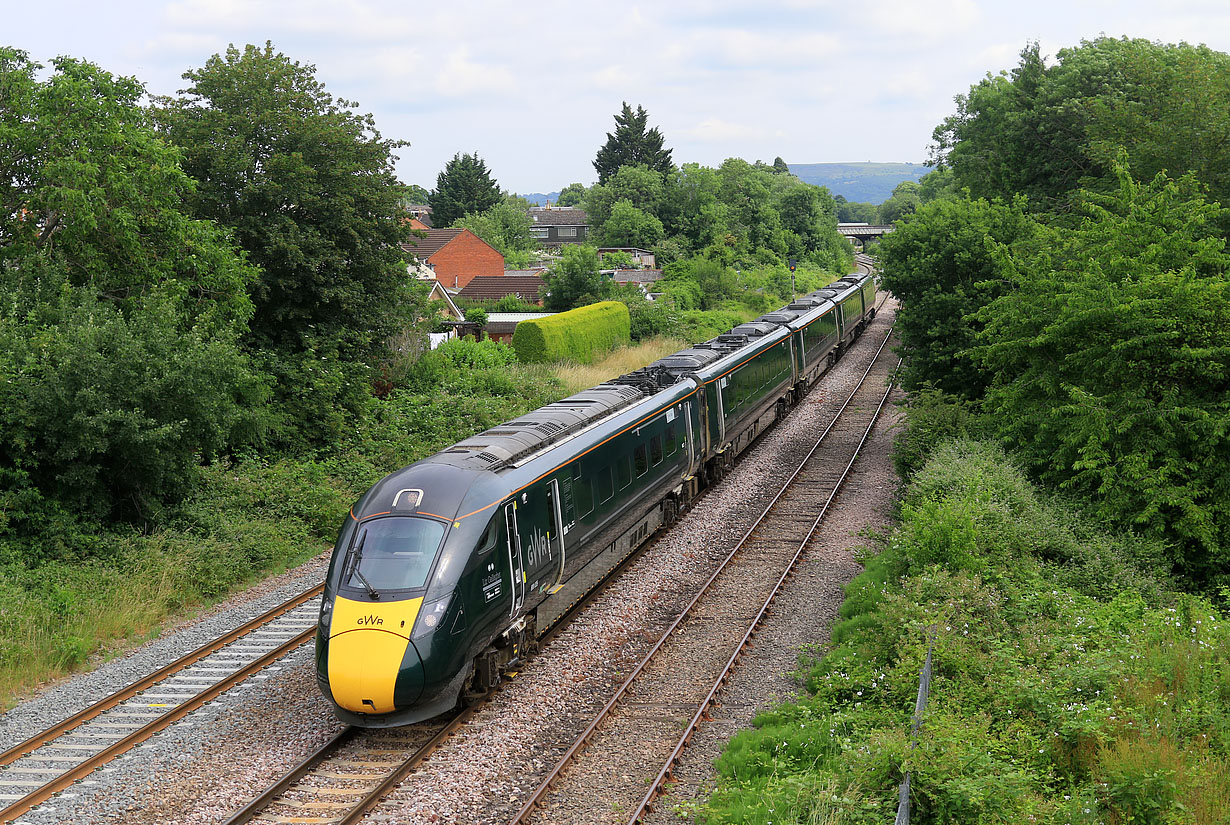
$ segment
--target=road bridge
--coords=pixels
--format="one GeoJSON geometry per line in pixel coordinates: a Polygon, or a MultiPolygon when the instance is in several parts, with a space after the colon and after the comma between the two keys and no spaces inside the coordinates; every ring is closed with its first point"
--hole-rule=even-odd
{"type": "Polygon", "coordinates": [[[894,225],[876,225],[852,223],[838,223],[838,232],[844,236],[859,239],[864,246],[869,242],[877,240],[894,229],[894,225]]]}

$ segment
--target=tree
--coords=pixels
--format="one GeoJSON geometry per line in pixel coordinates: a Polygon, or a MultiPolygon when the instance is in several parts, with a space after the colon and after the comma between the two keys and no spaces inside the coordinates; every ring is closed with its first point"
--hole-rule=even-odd
{"type": "Polygon", "coordinates": [[[405,187],[404,197],[406,205],[427,205],[430,196],[428,190],[416,184],[410,184],[405,187]]]}
{"type": "Polygon", "coordinates": [[[159,114],[168,137],[183,150],[184,169],[200,182],[190,200],[196,214],[229,226],[263,275],[253,297],[256,305],[251,338],[258,345],[293,354],[331,348],[344,360],[370,359],[384,351],[386,339],[405,324],[410,299],[398,242],[409,236],[402,206],[403,191],[394,175],[392,151],[405,143],[381,139],[370,115],[356,115],[353,103],[334,99],[314,77],[315,67],[294,62],[267,43],[262,49],[249,44],[241,51],[233,46],[183,76],[191,84],[176,100],[164,99],[159,114]]]}
{"type": "Polygon", "coordinates": [[[642,165],[624,165],[603,184],[596,184],[588,191],[585,203],[587,216],[596,230],[601,231],[617,202],[624,200],[646,213],[656,216],[665,192],[665,179],[661,173],[642,165]]]}
{"type": "Polygon", "coordinates": [[[885,224],[894,223],[903,217],[916,211],[921,202],[920,185],[916,182],[907,180],[902,182],[895,187],[890,198],[880,205],[878,218],[880,223],[885,224]]]}
{"type": "Polygon", "coordinates": [[[1215,199],[1230,200],[1230,147],[1224,137],[1230,129],[1230,56],[1200,46],[1159,44],[1148,41],[1101,37],[1058,52],[1056,64],[1047,66],[1036,43],[1027,45],[1012,73],[989,76],[957,99],[957,111],[935,129],[932,162],[953,170],[957,187],[968,188],[974,196],[1005,197],[1025,193],[1035,208],[1046,209],[1062,204],[1080,187],[1113,191],[1116,185],[1113,167],[1119,147],[1126,147],[1130,172],[1138,179],[1150,179],[1162,169],[1175,176],[1190,171],[1211,187],[1215,199]]]}
{"type": "Polygon", "coordinates": [[[228,233],[186,214],[184,199],[192,191],[192,182],[179,167],[175,151],[160,140],[140,103],[145,91],[135,78],[117,78],[87,62],[62,57],[54,61],[51,76],[41,83],[36,76],[41,67],[21,51],[0,47],[0,235],[0,269],[19,269],[48,264],[60,265],[74,287],[92,287],[102,298],[127,304],[172,282],[186,292],[182,306],[188,312],[209,314],[226,327],[246,323],[253,309],[246,292],[257,273],[239,257],[228,233]]]}
{"type": "Polygon", "coordinates": [[[655,217],[635,207],[628,200],[621,200],[615,204],[609,217],[603,225],[602,236],[604,245],[618,247],[631,247],[650,249],[664,238],[663,224],[655,217]]]}
{"type": "Polygon", "coordinates": [[[984,328],[977,354],[996,377],[984,404],[997,431],[1047,482],[1088,496],[1105,514],[1165,541],[1176,550],[1175,568],[1200,584],[1224,584],[1230,564],[1230,280],[1230,255],[1220,231],[1225,210],[1205,200],[1193,175],[1174,182],[1159,175],[1146,185],[1133,181],[1125,163],[1117,165],[1118,191],[1107,195],[1084,191],[1073,202],[1083,219],[1078,226],[1049,231],[1033,254],[1013,256],[1011,274],[1015,286],[977,313],[984,328]]]}
{"type": "Polygon", "coordinates": [[[577,183],[572,183],[565,187],[560,193],[557,199],[557,205],[562,207],[579,205],[584,201],[586,194],[586,188],[583,184],[577,183]]]}
{"type": "Polygon", "coordinates": [[[896,321],[904,360],[903,385],[912,390],[928,385],[967,399],[980,399],[991,378],[970,352],[983,323],[975,315],[1005,289],[1004,256],[1011,246],[1031,240],[1040,229],[1027,212],[1022,198],[1009,204],[965,198],[940,200],[923,206],[881,241],[882,284],[902,301],[896,321]]]}
{"type": "Polygon", "coordinates": [[[38,508],[59,504],[84,516],[128,518],[148,522],[192,489],[197,466],[256,436],[266,389],[236,340],[253,313],[247,290],[257,277],[224,229],[188,216],[184,202],[193,184],[178,166],[177,152],[158,137],[141,102],[145,90],[135,79],[114,77],[90,63],[59,57],[46,80],[37,79],[41,66],[16,49],[0,49],[0,319],[0,532],[16,529],[38,534],[38,508]]]}
{"type": "Polygon", "coordinates": [[[639,105],[634,113],[627,103],[623,101],[621,114],[615,115],[616,131],[607,134],[607,141],[599,150],[593,165],[598,174],[598,183],[603,184],[623,166],[632,165],[643,165],[665,176],[675,169],[671,159],[671,150],[663,148],[664,139],[657,127],[647,129],[647,112],[639,105]]]}
{"type": "Polygon", "coordinates": [[[588,298],[596,299],[602,297],[609,283],[600,274],[595,247],[584,245],[573,245],[564,248],[561,259],[545,273],[544,278],[548,291],[544,297],[544,307],[549,311],[565,311],[580,305],[588,298]]]}
{"type": "Polygon", "coordinates": [[[450,226],[457,219],[467,214],[482,214],[500,202],[503,197],[496,182],[492,178],[483,160],[476,154],[456,154],[438,175],[436,189],[430,193],[429,202],[432,208],[433,225],[443,227],[450,226]]]}
{"type": "Polygon", "coordinates": [[[779,156],[774,159],[772,166],[775,173],[782,174],[790,174],[789,165],[779,156]]]}
{"type": "Polygon", "coordinates": [[[529,213],[529,204],[522,198],[509,195],[484,213],[466,215],[453,222],[452,227],[468,228],[507,257],[517,252],[525,252],[539,248],[538,244],[532,233],[533,221],[529,213]]]}

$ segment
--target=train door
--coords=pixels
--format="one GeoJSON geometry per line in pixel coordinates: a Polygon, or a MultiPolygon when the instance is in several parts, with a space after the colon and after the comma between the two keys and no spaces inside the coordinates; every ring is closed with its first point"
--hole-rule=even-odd
{"type": "Polygon", "coordinates": [[[525,596],[526,576],[524,567],[521,536],[518,527],[517,511],[518,507],[517,502],[513,501],[505,505],[505,516],[507,528],[507,551],[511,584],[512,604],[510,615],[514,617],[524,604],[525,596]]]}
{"type": "Polygon", "coordinates": [[[559,583],[562,574],[564,529],[568,526],[563,520],[563,516],[572,509],[571,479],[565,479],[566,486],[562,495],[559,479],[553,478],[544,483],[535,485],[525,490],[517,503],[515,514],[522,553],[522,583],[526,594],[549,590],[559,583]]]}
{"type": "Polygon", "coordinates": [[[550,592],[555,592],[562,583],[564,572],[565,553],[564,532],[564,520],[562,498],[560,494],[559,484],[556,479],[551,479],[547,488],[547,493],[549,516],[551,520],[547,535],[547,540],[558,557],[558,563],[553,583],[550,588],[550,592]]]}

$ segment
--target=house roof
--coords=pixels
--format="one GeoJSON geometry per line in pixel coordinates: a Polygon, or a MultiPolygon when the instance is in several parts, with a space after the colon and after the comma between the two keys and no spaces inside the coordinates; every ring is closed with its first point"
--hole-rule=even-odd
{"type": "Polygon", "coordinates": [[[429,299],[434,300],[443,300],[448,308],[449,313],[458,319],[464,319],[464,314],[456,305],[449,293],[438,280],[432,279],[433,284],[429,295],[429,299]]]}
{"type": "Polygon", "coordinates": [[[459,292],[459,297],[474,299],[496,299],[515,294],[526,300],[535,301],[539,299],[540,290],[545,284],[542,278],[536,275],[516,275],[507,273],[503,276],[476,276],[459,292]]]}
{"type": "Polygon", "coordinates": [[[622,269],[613,271],[613,279],[618,283],[638,283],[642,284],[655,282],[661,279],[663,275],[662,270],[658,269],[635,270],[627,269],[622,269]]]}
{"type": "Polygon", "coordinates": [[[547,226],[588,226],[588,220],[586,212],[582,209],[572,207],[554,208],[549,209],[531,207],[530,212],[531,219],[538,225],[547,226]]]}
{"type": "Polygon", "coordinates": [[[523,276],[540,276],[548,270],[544,267],[535,267],[537,268],[522,270],[505,270],[504,277],[523,276]]]}
{"type": "Polygon", "coordinates": [[[433,255],[463,232],[468,231],[460,228],[445,228],[423,230],[424,237],[415,237],[409,242],[399,244],[407,253],[422,260],[428,260],[433,255]]]}

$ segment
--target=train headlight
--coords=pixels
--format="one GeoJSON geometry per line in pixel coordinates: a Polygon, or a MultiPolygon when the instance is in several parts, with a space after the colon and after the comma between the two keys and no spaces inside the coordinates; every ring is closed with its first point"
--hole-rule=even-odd
{"type": "Polygon", "coordinates": [[[321,631],[327,636],[329,632],[333,605],[332,599],[325,599],[322,603],[318,624],[321,631]]]}
{"type": "Polygon", "coordinates": [[[449,607],[453,593],[423,605],[411,636],[412,639],[424,636],[439,628],[449,607]]]}

